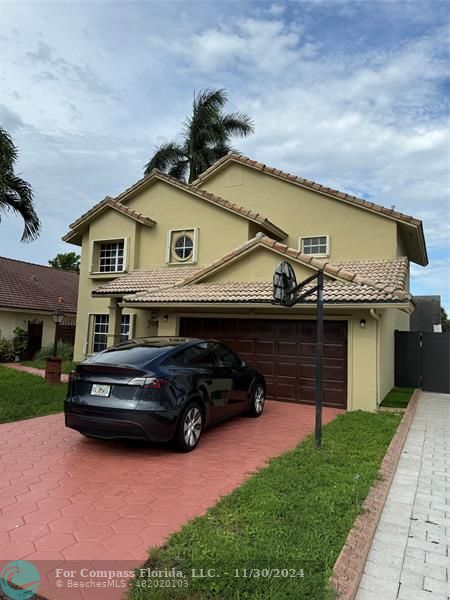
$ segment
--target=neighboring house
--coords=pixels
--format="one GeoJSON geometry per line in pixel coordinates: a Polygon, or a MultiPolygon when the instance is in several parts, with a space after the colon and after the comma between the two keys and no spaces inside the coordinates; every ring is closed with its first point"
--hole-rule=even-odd
{"type": "Polygon", "coordinates": [[[12,339],[14,329],[19,326],[28,332],[28,343],[26,358],[31,359],[36,352],[43,346],[53,344],[55,332],[55,326],[52,315],[58,305],[65,315],[65,319],[60,329],[61,337],[67,341],[74,340],[79,277],[77,273],[64,271],[45,266],[7,258],[0,256],[0,331],[2,336],[8,339],[12,339]]]}
{"type": "Polygon", "coordinates": [[[322,267],[325,274],[325,405],[373,411],[394,383],[394,329],[409,330],[409,316],[414,308],[409,291],[409,262],[424,265],[428,263],[422,223],[414,218],[263,165],[239,155],[229,154],[203,173],[192,185],[185,184],[155,170],[115,198],[107,197],[73,223],[64,240],[82,247],[75,359],[79,359],[129,337],[164,335],[197,336],[224,340],[264,373],[271,398],[314,403],[315,327],[315,305],[313,299],[290,309],[272,305],[272,279],[275,267],[282,259],[291,261],[299,282],[322,267]]]}
{"type": "Polygon", "coordinates": [[[410,331],[427,332],[433,332],[439,330],[439,326],[441,325],[441,298],[438,294],[431,296],[414,296],[413,299],[415,306],[415,310],[411,317],[410,331]]]}

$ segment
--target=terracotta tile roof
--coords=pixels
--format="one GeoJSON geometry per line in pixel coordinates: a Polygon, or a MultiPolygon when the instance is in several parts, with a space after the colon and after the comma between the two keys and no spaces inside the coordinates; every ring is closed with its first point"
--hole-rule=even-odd
{"type": "Polygon", "coordinates": [[[101,286],[91,293],[93,295],[127,294],[153,289],[159,289],[170,286],[173,286],[191,274],[198,270],[198,267],[182,266],[171,266],[169,267],[160,267],[144,270],[138,270],[132,271],[126,275],[117,278],[101,286]]]}
{"type": "Polygon", "coordinates": [[[58,304],[59,298],[63,298],[62,310],[66,313],[71,315],[76,314],[79,277],[77,273],[65,271],[45,266],[7,258],[0,256],[0,308],[13,308],[32,312],[37,310],[53,312],[58,304]]]}
{"type": "MultiPolygon", "coordinates": [[[[77,229],[79,226],[84,224],[99,213],[108,207],[113,209],[147,226],[153,227],[156,223],[155,221],[148,217],[123,205],[112,198],[107,196],[101,201],[95,205],[89,210],[83,214],[70,225],[71,230],[77,229]]],[[[74,232],[70,231],[61,239],[65,240],[71,237],[74,232]]]]}
{"type": "MultiPolygon", "coordinates": [[[[210,303],[259,303],[272,304],[272,282],[220,282],[218,283],[201,283],[144,292],[125,297],[126,303],[183,303],[187,302],[210,303]]],[[[344,283],[334,280],[325,280],[324,285],[324,302],[328,304],[339,303],[379,303],[399,301],[399,298],[393,298],[392,294],[386,291],[376,289],[368,285],[353,283],[344,283]]],[[[314,294],[303,303],[308,304],[314,303],[316,299],[314,294]]]]}
{"type": "Polygon", "coordinates": [[[404,257],[398,259],[342,262],[333,262],[307,255],[261,234],[255,237],[221,258],[189,275],[177,285],[186,285],[201,281],[204,277],[245,253],[259,246],[266,247],[275,251],[288,260],[295,260],[318,269],[323,269],[325,274],[342,281],[368,285],[379,290],[385,290],[402,300],[408,295],[405,291],[405,284],[408,271],[408,259],[404,257]]]}
{"type": "MultiPolygon", "coordinates": [[[[408,270],[408,260],[404,257],[386,260],[368,260],[341,262],[333,262],[312,258],[262,235],[258,235],[227,255],[205,267],[193,270],[186,277],[170,282],[164,277],[171,270],[167,268],[158,270],[158,277],[162,278],[167,285],[158,289],[156,285],[124,298],[128,303],[189,302],[231,302],[266,303],[272,300],[272,282],[251,282],[247,281],[202,283],[203,279],[209,274],[237,258],[243,253],[250,251],[258,246],[266,246],[287,259],[296,261],[322,269],[327,276],[324,287],[324,299],[326,303],[397,302],[409,302],[411,296],[406,290],[406,285],[408,270]]],[[[315,302],[315,297],[311,296],[304,304],[315,302]]]]}
{"type": "Polygon", "coordinates": [[[295,184],[332,196],[337,199],[350,203],[391,218],[400,221],[417,226],[421,226],[421,221],[410,216],[394,210],[386,208],[377,204],[314,182],[271,167],[242,155],[234,153],[230,153],[220,159],[205,171],[194,181],[192,185],[199,185],[214,172],[222,167],[226,162],[231,161],[246,165],[256,170],[266,173],[295,184]]]}

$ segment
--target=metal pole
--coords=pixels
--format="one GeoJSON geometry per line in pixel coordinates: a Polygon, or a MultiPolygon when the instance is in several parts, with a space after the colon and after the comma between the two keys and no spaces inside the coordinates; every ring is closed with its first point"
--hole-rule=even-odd
{"type": "Polygon", "coordinates": [[[323,271],[319,270],[317,277],[318,281],[317,298],[317,323],[316,346],[316,409],[315,432],[315,445],[316,449],[321,449],[322,425],[322,412],[323,390],[323,271]]]}
{"type": "Polygon", "coordinates": [[[55,324],[54,347],[53,345],[53,357],[56,358],[57,356],[57,348],[59,333],[59,324],[57,321],[55,324]]]}

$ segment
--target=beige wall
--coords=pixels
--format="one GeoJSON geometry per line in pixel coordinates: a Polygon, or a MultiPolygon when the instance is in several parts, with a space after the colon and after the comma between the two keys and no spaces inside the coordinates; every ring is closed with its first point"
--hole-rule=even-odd
{"type": "Polygon", "coordinates": [[[330,235],[331,241],[330,256],[332,260],[340,260],[378,258],[392,258],[398,256],[397,243],[397,227],[396,222],[314,192],[297,186],[236,163],[231,163],[227,168],[219,171],[201,185],[205,189],[262,214],[284,230],[289,233],[288,244],[293,247],[298,248],[298,238],[319,235],[330,235]]]}
{"type": "MultiPolygon", "coordinates": [[[[212,282],[219,282],[260,281],[272,281],[273,276],[276,266],[286,258],[266,248],[259,247],[222,269],[209,276],[205,281],[212,282]]],[[[291,260],[298,282],[312,275],[313,271],[310,267],[304,266],[291,260]]]]}
{"type": "Polygon", "coordinates": [[[28,329],[28,320],[43,320],[43,325],[42,346],[47,346],[53,344],[54,340],[55,328],[54,322],[52,316],[47,313],[42,314],[38,313],[9,311],[0,308],[0,332],[2,336],[8,339],[13,339],[13,332],[16,327],[20,327],[26,330],[28,329]]]}

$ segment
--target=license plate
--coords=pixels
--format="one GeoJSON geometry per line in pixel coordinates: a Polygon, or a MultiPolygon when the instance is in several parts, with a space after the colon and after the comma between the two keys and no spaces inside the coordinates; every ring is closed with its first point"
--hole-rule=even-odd
{"type": "Polygon", "coordinates": [[[92,387],[91,391],[91,395],[98,396],[107,397],[110,395],[111,387],[110,385],[97,384],[93,384],[92,387]]]}

